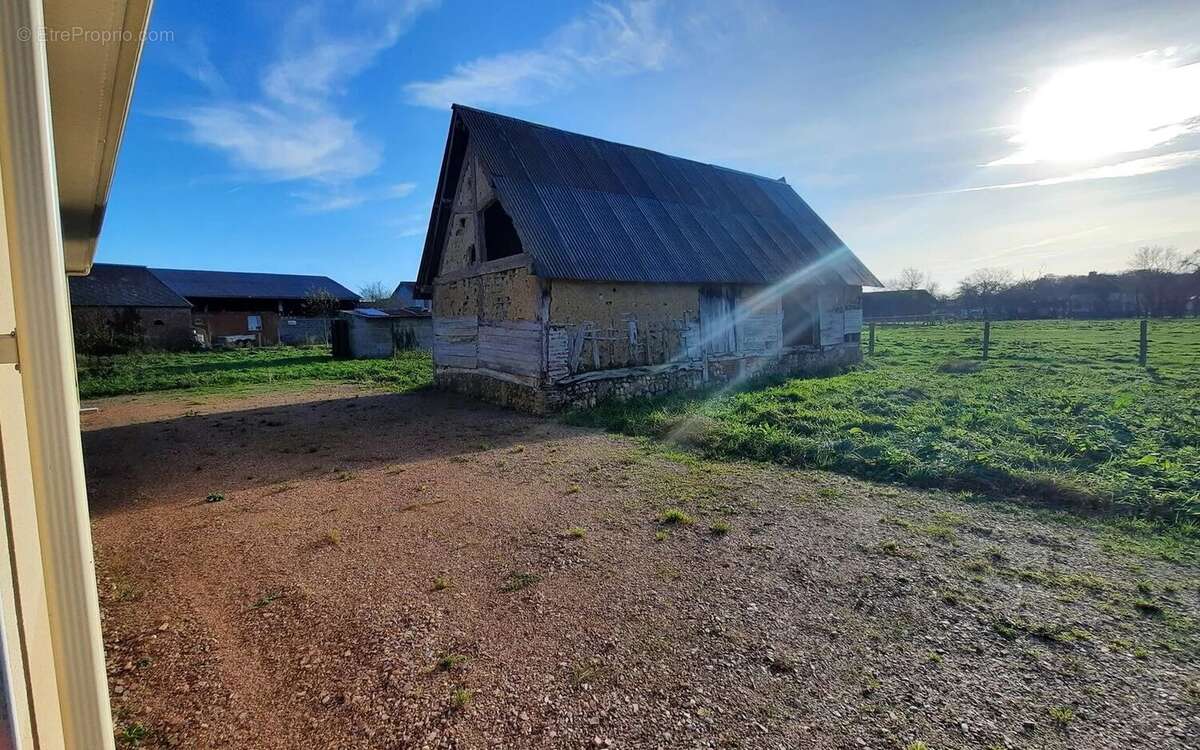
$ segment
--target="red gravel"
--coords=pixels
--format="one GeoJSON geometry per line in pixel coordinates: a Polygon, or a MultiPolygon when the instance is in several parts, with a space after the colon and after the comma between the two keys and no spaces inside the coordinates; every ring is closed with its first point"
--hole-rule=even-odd
{"type": "Polygon", "coordinates": [[[935,748],[1194,747],[1200,733],[1197,568],[1104,553],[1099,531],[989,505],[809,472],[695,460],[638,443],[434,394],[379,395],[326,387],[318,391],[241,399],[158,397],[110,400],[83,421],[113,703],[121,733],[149,732],[142,747],[228,748],[589,747],[902,748],[918,739],[935,748]],[[692,525],[659,527],[656,515],[677,505],[696,518],[692,525]],[[1158,613],[1136,609],[1138,579],[1147,579],[1158,613]],[[718,518],[731,524],[728,535],[709,531],[718,518]],[[1069,709],[1073,718],[1056,721],[1050,709],[1069,709]]]}

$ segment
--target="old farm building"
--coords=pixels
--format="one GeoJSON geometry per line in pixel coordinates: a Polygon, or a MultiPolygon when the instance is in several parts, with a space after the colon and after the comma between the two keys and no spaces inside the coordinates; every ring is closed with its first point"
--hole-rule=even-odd
{"type": "Polygon", "coordinates": [[[597,401],[701,386],[764,372],[803,371],[858,361],[862,288],[882,285],[786,182],[592,138],[455,105],[417,283],[418,295],[433,298],[436,380],[440,386],[537,412],[597,401]]]}

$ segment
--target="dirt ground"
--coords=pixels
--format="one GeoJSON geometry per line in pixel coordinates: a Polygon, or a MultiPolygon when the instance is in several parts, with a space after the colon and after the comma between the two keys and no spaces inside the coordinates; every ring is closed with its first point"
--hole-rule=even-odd
{"type": "Polygon", "coordinates": [[[119,739],[126,746],[199,748],[682,747],[799,748],[983,748],[1200,747],[1200,569],[1112,551],[1103,532],[998,504],[862,482],[824,473],[702,461],[637,441],[582,430],[433,393],[390,395],[327,387],[309,392],[243,398],[150,396],[96,402],[101,411],[84,414],[84,438],[112,697],[119,739]],[[674,506],[689,516],[663,524],[659,514],[674,506]]]}

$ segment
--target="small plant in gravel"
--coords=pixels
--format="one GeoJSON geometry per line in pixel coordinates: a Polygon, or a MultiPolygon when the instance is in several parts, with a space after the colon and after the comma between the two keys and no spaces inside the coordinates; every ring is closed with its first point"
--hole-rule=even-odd
{"type": "Polygon", "coordinates": [[[727,520],[721,519],[721,520],[714,521],[710,527],[710,532],[715,536],[723,536],[728,534],[732,529],[732,525],[727,520]]]}
{"type": "Polygon", "coordinates": [[[991,567],[990,563],[986,560],[976,558],[967,561],[964,565],[964,569],[969,572],[982,575],[990,571],[991,567]]]}
{"type": "Polygon", "coordinates": [[[1143,615],[1149,617],[1162,617],[1165,613],[1164,608],[1159,604],[1148,598],[1137,598],[1132,603],[1134,608],[1143,615]]]}
{"type": "Polygon", "coordinates": [[[330,528],[325,534],[322,541],[326,546],[339,546],[342,540],[342,535],[339,529],[335,528],[330,528]]]}
{"type": "Polygon", "coordinates": [[[261,608],[269,605],[276,600],[282,598],[285,594],[281,591],[273,591],[265,594],[252,605],[255,608],[261,608]]]}
{"type": "Polygon", "coordinates": [[[571,682],[576,687],[594,683],[600,675],[601,671],[600,665],[595,662],[589,662],[573,665],[571,672],[571,682]]]}
{"type": "Polygon", "coordinates": [[[451,692],[450,703],[452,710],[456,711],[460,711],[466,708],[471,702],[473,698],[473,693],[469,689],[458,687],[451,692]]]}
{"type": "Polygon", "coordinates": [[[340,482],[347,482],[356,478],[354,473],[345,469],[339,468],[334,470],[334,480],[340,482]]]}
{"type": "Polygon", "coordinates": [[[452,587],[454,582],[448,576],[435,576],[432,581],[432,591],[443,591],[452,587]]]}
{"type": "Polygon", "coordinates": [[[439,657],[437,664],[437,671],[446,672],[450,671],[461,664],[465,663],[469,659],[466,655],[454,653],[447,653],[439,657]]]}
{"type": "Polygon", "coordinates": [[[1065,729],[1076,717],[1072,708],[1068,707],[1053,707],[1048,710],[1051,718],[1058,727],[1065,729]]]}
{"type": "Polygon", "coordinates": [[[666,540],[669,536],[668,532],[664,530],[658,530],[655,534],[655,542],[662,542],[666,540]]]}
{"type": "Polygon", "coordinates": [[[923,527],[922,530],[934,539],[943,543],[952,544],[957,541],[957,534],[954,528],[945,525],[937,524],[930,524],[923,527]]]}
{"type": "Polygon", "coordinates": [[[226,499],[224,494],[218,491],[214,491],[207,494],[205,498],[205,502],[210,503],[214,503],[223,501],[226,499]]]}
{"type": "Polygon", "coordinates": [[[540,582],[541,577],[532,573],[515,571],[508,574],[502,584],[501,589],[503,592],[510,593],[518,591],[540,582]]]}
{"type": "Polygon", "coordinates": [[[587,533],[585,528],[578,526],[570,527],[566,532],[566,536],[575,539],[582,539],[586,537],[587,533]]]}
{"type": "Polygon", "coordinates": [[[928,746],[922,741],[917,740],[909,743],[905,746],[905,750],[929,750],[928,746]]]}
{"type": "Polygon", "coordinates": [[[566,492],[567,495],[577,494],[582,491],[582,487],[578,484],[574,484],[569,487],[566,492]]]}
{"type": "Polygon", "coordinates": [[[1150,581],[1145,579],[1136,581],[1136,591],[1143,596],[1148,597],[1152,596],[1154,592],[1153,587],[1150,581]]]}
{"type": "Polygon", "coordinates": [[[144,725],[139,722],[132,722],[122,726],[116,735],[116,739],[120,747],[129,748],[135,748],[140,747],[143,742],[150,739],[151,733],[144,725]]]}
{"type": "Polygon", "coordinates": [[[667,525],[688,525],[694,522],[694,518],[678,507],[670,507],[661,512],[658,517],[659,524],[667,525]]]}
{"type": "Polygon", "coordinates": [[[941,665],[944,660],[943,656],[933,651],[927,651],[926,654],[926,659],[929,663],[937,665],[941,665]]]}

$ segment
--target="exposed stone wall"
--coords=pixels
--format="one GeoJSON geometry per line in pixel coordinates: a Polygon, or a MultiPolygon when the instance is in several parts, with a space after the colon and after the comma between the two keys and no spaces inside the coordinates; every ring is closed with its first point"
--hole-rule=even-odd
{"type": "Polygon", "coordinates": [[[434,380],[435,387],[463,394],[486,401],[522,411],[537,414],[547,413],[546,392],[534,386],[498,378],[483,372],[437,368],[434,380]]]}

